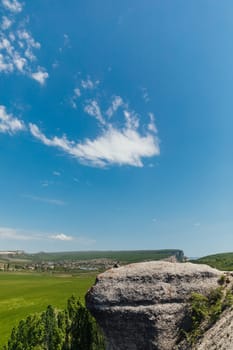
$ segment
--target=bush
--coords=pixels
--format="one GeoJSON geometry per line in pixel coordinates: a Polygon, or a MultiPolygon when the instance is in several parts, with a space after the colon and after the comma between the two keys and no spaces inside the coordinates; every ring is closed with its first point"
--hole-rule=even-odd
{"type": "Polygon", "coordinates": [[[228,290],[224,293],[223,286],[218,288],[214,289],[206,296],[198,293],[193,293],[190,298],[189,303],[188,313],[188,317],[191,321],[191,325],[189,331],[182,329],[182,334],[184,334],[187,341],[191,344],[195,343],[199,337],[203,335],[203,333],[217,321],[223,311],[228,307],[233,306],[233,296],[232,291],[228,290]]]}

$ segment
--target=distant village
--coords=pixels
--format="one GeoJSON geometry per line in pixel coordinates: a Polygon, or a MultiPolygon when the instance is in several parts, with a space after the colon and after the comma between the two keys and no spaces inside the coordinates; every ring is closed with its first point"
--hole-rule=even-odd
{"type": "Polygon", "coordinates": [[[84,271],[100,271],[105,270],[112,267],[118,263],[110,259],[104,259],[78,260],[72,260],[50,261],[45,261],[31,262],[30,260],[22,258],[25,256],[25,252],[20,250],[15,251],[0,251],[0,271],[9,271],[7,272],[21,271],[52,272],[67,272],[84,271]]]}

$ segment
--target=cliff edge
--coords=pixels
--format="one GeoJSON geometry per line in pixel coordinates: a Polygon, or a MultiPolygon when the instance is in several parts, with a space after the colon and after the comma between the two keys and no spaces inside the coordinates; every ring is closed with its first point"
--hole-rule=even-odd
{"type": "MultiPolygon", "coordinates": [[[[223,273],[206,265],[200,265],[188,263],[174,263],[163,261],[149,262],[132,264],[125,266],[111,269],[99,275],[94,286],[89,291],[86,296],[86,305],[96,319],[103,331],[105,335],[107,343],[107,350],[173,350],[177,348],[177,342],[180,335],[180,331],[184,326],[188,322],[186,318],[187,310],[187,302],[193,292],[206,295],[213,289],[218,287],[219,279],[223,273]]],[[[200,350],[205,348],[202,342],[198,345],[200,350]]],[[[208,349],[212,349],[210,343],[208,349]]],[[[225,349],[233,349],[233,346],[225,349]]],[[[187,349],[184,345],[181,349],[187,349]]]]}

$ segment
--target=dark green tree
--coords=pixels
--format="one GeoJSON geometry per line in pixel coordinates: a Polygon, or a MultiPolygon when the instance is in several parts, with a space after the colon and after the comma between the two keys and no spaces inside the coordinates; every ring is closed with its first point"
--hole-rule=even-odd
{"type": "Polygon", "coordinates": [[[73,296],[68,299],[66,310],[56,312],[50,304],[43,313],[31,315],[24,320],[20,321],[18,327],[13,329],[8,343],[4,348],[4,350],[104,350],[105,348],[103,337],[95,321],[87,310],[78,299],[73,296]]]}

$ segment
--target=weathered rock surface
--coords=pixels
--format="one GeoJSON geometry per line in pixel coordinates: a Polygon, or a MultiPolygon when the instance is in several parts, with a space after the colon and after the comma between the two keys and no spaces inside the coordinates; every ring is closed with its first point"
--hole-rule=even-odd
{"type": "Polygon", "coordinates": [[[198,344],[193,347],[193,350],[233,350],[233,310],[226,310],[221,316],[214,326],[209,329],[204,335],[198,344]]]}
{"type": "MultiPolygon", "coordinates": [[[[187,300],[193,292],[205,294],[218,286],[218,280],[222,273],[205,265],[199,265],[188,263],[173,263],[162,261],[140,263],[133,264],[109,270],[99,275],[95,284],[88,293],[86,297],[86,303],[88,308],[95,317],[103,330],[107,340],[107,350],[168,350],[175,349],[180,330],[185,320],[185,316],[187,305],[187,300]]],[[[213,349],[208,347],[204,349],[213,349]]]]}

